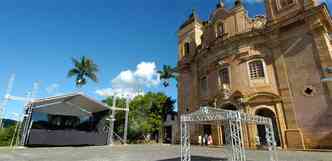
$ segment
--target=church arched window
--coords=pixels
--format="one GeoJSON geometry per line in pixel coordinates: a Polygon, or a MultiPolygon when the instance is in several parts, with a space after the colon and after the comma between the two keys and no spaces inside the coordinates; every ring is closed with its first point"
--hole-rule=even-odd
{"type": "Polygon", "coordinates": [[[208,80],[207,76],[205,76],[201,78],[200,81],[200,88],[201,96],[207,96],[208,94],[208,80]]]}
{"type": "Polygon", "coordinates": [[[217,22],[215,27],[216,37],[219,37],[223,35],[225,31],[224,30],[224,24],[222,22],[218,22],[218,24],[217,22]]]}
{"type": "Polygon", "coordinates": [[[222,67],[219,71],[219,83],[221,84],[219,84],[222,89],[228,89],[230,86],[230,67],[228,66],[224,66],[226,67],[222,67]]]}
{"type": "Polygon", "coordinates": [[[185,42],[184,45],[184,56],[185,56],[189,55],[190,51],[190,43],[189,42],[185,42]]]}
{"type": "Polygon", "coordinates": [[[250,80],[261,79],[265,79],[265,65],[263,61],[261,60],[253,60],[248,63],[249,73],[250,80]]]}

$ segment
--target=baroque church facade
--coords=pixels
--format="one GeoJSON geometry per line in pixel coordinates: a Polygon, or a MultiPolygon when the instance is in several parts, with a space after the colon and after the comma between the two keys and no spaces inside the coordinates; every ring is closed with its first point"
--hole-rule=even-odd
{"type": "MultiPolygon", "coordinates": [[[[234,6],[226,8],[221,1],[207,20],[203,21],[193,12],[178,30],[178,68],[179,72],[178,85],[178,106],[180,115],[198,110],[202,106],[212,106],[218,108],[230,110],[236,110],[254,115],[266,116],[272,119],[277,143],[280,148],[297,149],[332,148],[332,82],[323,80],[332,76],[331,72],[325,69],[332,66],[332,42],[329,35],[332,31],[332,21],[326,4],[320,4],[315,0],[265,0],[266,16],[249,17],[241,0],[235,0],[234,6]]],[[[191,143],[198,143],[198,135],[212,134],[214,144],[221,145],[225,144],[224,129],[223,125],[195,125],[191,130],[191,143]]],[[[253,148],[258,148],[265,143],[265,133],[262,127],[254,125],[246,125],[243,129],[246,147],[253,148]]]]}

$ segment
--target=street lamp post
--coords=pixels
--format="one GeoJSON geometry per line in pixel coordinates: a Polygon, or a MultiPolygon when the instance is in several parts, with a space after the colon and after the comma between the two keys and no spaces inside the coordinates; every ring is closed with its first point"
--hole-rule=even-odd
{"type": "Polygon", "coordinates": [[[109,138],[110,140],[110,145],[113,145],[114,127],[115,118],[115,114],[116,110],[115,112],[116,104],[116,95],[114,95],[113,100],[113,104],[112,108],[113,106],[112,110],[111,119],[110,134],[109,138]]]}
{"type": "Polygon", "coordinates": [[[124,141],[125,146],[127,143],[127,134],[128,124],[128,120],[129,106],[129,96],[126,101],[126,105],[125,118],[125,123],[124,134],[123,138],[125,139],[123,139],[124,141]]]}

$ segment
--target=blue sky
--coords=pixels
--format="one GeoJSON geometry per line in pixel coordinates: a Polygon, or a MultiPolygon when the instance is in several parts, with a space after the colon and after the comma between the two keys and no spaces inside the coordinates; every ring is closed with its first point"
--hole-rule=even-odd
{"type": "MultiPolygon", "coordinates": [[[[22,96],[31,88],[34,81],[40,81],[40,87],[37,93],[38,97],[50,96],[59,93],[67,93],[75,90],[73,79],[66,79],[67,70],[72,67],[71,57],[79,58],[84,55],[93,59],[99,66],[99,83],[90,83],[82,90],[88,95],[98,99],[103,99],[96,94],[96,90],[111,88],[115,78],[119,78],[120,72],[133,75],[134,80],[142,77],[146,79],[140,85],[156,81],[154,76],[144,75],[144,70],[137,69],[137,64],[155,66],[159,69],[164,64],[176,65],[177,59],[177,40],[176,31],[194,7],[201,17],[206,19],[214,8],[218,0],[147,0],[143,1],[123,0],[119,1],[101,0],[58,0],[54,1],[36,0],[6,0],[1,2],[0,7],[0,96],[4,95],[7,81],[11,73],[17,73],[12,94],[22,96]]],[[[177,94],[174,81],[171,87],[165,89],[153,82],[151,86],[143,86],[144,91],[162,91],[175,98],[177,94]]],[[[22,111],[22,103],[12,101],[5,109],[6,117],[14,117],[13,113],[18,113],[22,111]]],[[[251,2],[246,4],[250,16],[264,13],[264,7],[262,3],[251,2]]],[[[233,2],[226,0],[226,5],[231,6],[233,2]]],[[[329,1],[330,9],[332,5],[329,1]]]]}

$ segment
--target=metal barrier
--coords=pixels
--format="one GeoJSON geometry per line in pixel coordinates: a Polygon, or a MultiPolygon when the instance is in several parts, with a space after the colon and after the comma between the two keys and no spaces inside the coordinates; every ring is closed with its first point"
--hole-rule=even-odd
{"type": "Polygon", "coordinates": [[[226,129],[226,137],[228,142],[226,148],[230,151],[230,155],[229,159],[232,161],[246,161],[246,156],[243,137],[242,124],[252,124],[263,125],[265,126],[267,142],[269,147],[268,149],[270,154],[270,161],[278,161],[276,153],[276,143],[271,119],[266,117],[256,116],[251,115],[237,111],[233,111],[218,109],[210,107],[202,107],[197,111],[192,113],[181,115],[181,161],[191,161],[190,131],[190,124],[218,124],[221,122],[225,125],[226,129]]]}

